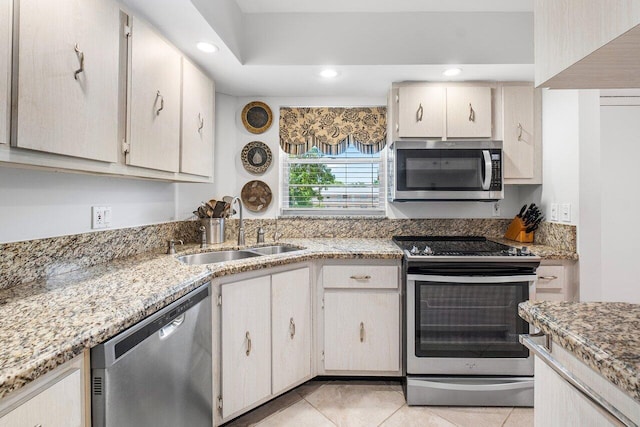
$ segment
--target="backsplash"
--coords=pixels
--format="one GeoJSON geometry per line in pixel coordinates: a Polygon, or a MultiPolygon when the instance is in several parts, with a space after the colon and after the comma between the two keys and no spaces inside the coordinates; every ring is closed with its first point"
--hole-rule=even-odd
{"type": "MultiPolygon", "coordinates": [[[[20,284],[38,280],[116,259],[154,250],[164,249],[168,239],[181,239],[187,242],[197,242],[199,238],[199,223],[195,221],[180,221],[144,226],[88,233],[28,241],[0,244],[0,290],[20,284]]],[[[390,238],[395,235],[478,235],[490,237],[502,237],[509,224],[510,219],[399,219],[354,217],[324,218],[296,217],[277,219],[277,225],[281,238],[390,238]]],[[[536,233],[536,243],[576,252],[576,226],[544,222],[536,233]]],[[[272,242],[276,228],[276,219],[249,219],[244,222],[247,245],[255,243],[258,228],[263,226],[266,242],[272,242]]],[[[229,219],[227,223],[226,240],[233,240],[237,237],[238,219],[229,219]]]]}

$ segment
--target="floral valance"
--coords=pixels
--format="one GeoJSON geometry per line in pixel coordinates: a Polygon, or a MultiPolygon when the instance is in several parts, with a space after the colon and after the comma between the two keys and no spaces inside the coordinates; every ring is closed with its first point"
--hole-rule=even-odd
{"type": "Polygon", "coordinates": [[[386,144],[387,110],[383,105],[378,107],[351,107],[347,108],[339,107],[280,107],[280,146],[286,152],[292,154],[303,154],[315,146],[325,154],[337,155],[345,151],[350,142],[362,153],[375,153],[381,150],[386,144]]]}

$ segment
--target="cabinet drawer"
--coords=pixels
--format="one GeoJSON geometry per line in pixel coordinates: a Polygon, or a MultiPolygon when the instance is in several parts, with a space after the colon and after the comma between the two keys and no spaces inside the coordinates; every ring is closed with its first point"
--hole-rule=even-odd
{"type": "Polygon", "coordinates": [[[388,289],[398,289],[398,266],[347,265],[323,266],[323,284],[324,288],[365,288],[388,289]]]}
{"type": "Polygon", "coordinates": [[[0,419],[0,427],[31,426],[38,425],[56,427],[78,427],[83,426],[82,409],[82,393],[83,393],[80,370],[74,370],[70,374],[33,397],[0,419]]]}
{"type": "Polygon", "coordinates": [[[540,266],[537,270],[537,275],[538,279],[536,284],[536,288],[540,290],[545,289],[556,289],[561,290],[565,288],[565,270],[563,266],[540,266]]]}

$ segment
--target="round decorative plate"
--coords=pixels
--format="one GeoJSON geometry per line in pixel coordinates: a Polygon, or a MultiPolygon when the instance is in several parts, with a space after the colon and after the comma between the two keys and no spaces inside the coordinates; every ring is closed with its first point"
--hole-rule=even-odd
{"type": "Polygon", "coordinates": [[[264,212],[270,204],[272,199],[272,192],[269,186],[261,180],[253,180],[244,185],[241,191],[241,200],[246,208],[253,212],[264,212]]]}
{"type": "Polygon", "coordinates": [[[243,124],[248,131],[255,134],[259,134],[264,132],[272,125],[272,112],[268,105],[262,102],[255,101],[246,105],[243,109],[241,115],[243,124]]]}
{"type": "Polygon", "coordinates": [[[272,153],[269,147],[261,141],[253,141],[244,146],[241,152],[241,158],[244,168],[248,171],[255,174],[262,174],[268,169],[272,161],[272,153]]]}

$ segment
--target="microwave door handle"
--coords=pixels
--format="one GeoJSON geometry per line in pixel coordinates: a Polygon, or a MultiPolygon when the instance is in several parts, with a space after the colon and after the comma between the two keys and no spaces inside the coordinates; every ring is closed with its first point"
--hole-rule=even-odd
{"type": "Polygon", "coordinates": [[[489,150],[483,150],[484,168],[484,180],[482,186],[482,190],[488,191],[490,188],[492,173],[492,167],[491,156],[489,150]]]}

